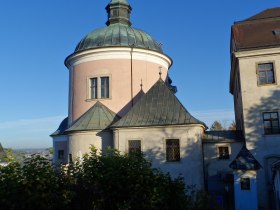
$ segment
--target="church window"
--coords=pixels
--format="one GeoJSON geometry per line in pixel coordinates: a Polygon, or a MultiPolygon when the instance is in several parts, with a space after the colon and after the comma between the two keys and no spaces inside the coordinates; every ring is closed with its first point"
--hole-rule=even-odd
{"type": "Polygon", "coordinates": [[[166,161],[170,162],[179,161],[180,161],[180,150],[179,139],[167,139],[166,142],[166,161]]]}
{"type": "Polygon", "coordinates": [[[258,64],[257,69],[258,81],[258,85],[273,84],[275,83],[274,68],[273,63],[261,63],[263,64],[258,64]]]}
{"type": "Polygon", "coordinates": [[[102,77],[100,78],[101,80],[101,98],[109,98],[109,77],[102,77]]]}
{"type": "Polygon", "coordinates": [[[140,154],[141,152],[141,140],[129,140],[128,143],[128,153],[131,154],[140,154]]]}
{"type": "Polygon", "coordinates": [[[64,150],[58,150],[58,159],[64,159],[64,150]]]}
{"type": "Polygon", "coordinates": [[[278,112],[264,112],[263,115],[264,130],[265,134],[278,134],[280,133],[279,124],[279,119],[278,112]]]}
{"type": "Polygon", "coordinates": [[[229,147],[227,146],[220,146],[219,145],[218,150],[219,159],[229,159],[229,147]]]}
{"type": "Polygon", "coordinates": [[[98,88],[97,90],[98,85],[98,81],[96,77],[95,78],[91,78],[90,81],[90,90],[91,94],[89,95],[91,95],[91,99],[97,99],[97,92],[98,88]]]}
{"type": "Polygon", "coordinates": [[[88,98],[89,100],[94,99],[107,99],[111,97],[110,94],[110,76],[95,76],[97,77],[93,77],[89,78],[88,87],[88,98]]]}
{"type": "Polygon", "coordinates": [[[240,180],[240,184],[241,190],[250,190],[250,178],[241,178],[240,180]]]}

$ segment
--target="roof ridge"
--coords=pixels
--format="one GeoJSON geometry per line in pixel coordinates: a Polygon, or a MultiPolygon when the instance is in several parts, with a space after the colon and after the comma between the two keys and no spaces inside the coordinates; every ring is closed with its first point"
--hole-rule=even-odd
{"type": "Polygon", "coordinates": [[[237,21],[233,23],[235,24],[245,23],[252,22],[257,22],[267,20],[275,19],[279,19],[280,17],[280,7],[276,7],[272,8],[269,8],[262,11],[248,18],[241,21],[237,21]]]}
{"type": "Polygon", "coordinates": [[[152,126],[175,125],[196,124],[200,124],[207,127],[204,123],[198,120],[192,116],[190,114],[174,94],[167,86],[165,82],[160,78],[135,105],[130,110],[124,117],[110,127],[139,127],[152,126]],[[182,121],[180,109],[184,111],[185,118],[182,121]],[[162,94],[166,94],[166,96],[161,96],[162,94]],[[141,108],[145,107],[145,109],[141,108]]]}
{"type": "Polygon", "coordinates": [[[73,123],[71,127],[66,130],[66,132],[82,131],[93,130],[102,130],[107,128],[113,123],[120,118],[116,113],[111,110],[106,106],[99,101],[98,101],[73,123]],[[108,116],[108,112],[109,114],[111,116],[108,116]]]}

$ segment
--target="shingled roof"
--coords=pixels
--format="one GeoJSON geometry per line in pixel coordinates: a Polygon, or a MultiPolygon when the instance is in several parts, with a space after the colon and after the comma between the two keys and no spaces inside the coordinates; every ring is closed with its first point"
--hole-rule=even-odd
{"type": "Polygon", "coordinates": [[[232,26],[232,37],[235,42],[236,51],[247,50],[251,49],[271,47],[280,47],[280,37],[278,33],[280,29],[280,7],[276,8],[268,9],[243,21],[237,22],[232,26]]]}
{"type": "Polygon", "coordinates": [[[233,169],[234,170],[257,170],[261,168],[262,167],[260,164],[254,157],[246,147],[245,145],[244,145],[241,150],[238,154],[236,158],[230,163],[229,167],[233,169]]]}
{"type": "Polygon", "coordinates": [[[243,135],[242,131],[236,130],[232,131],[228,130],[223,130],[221,131],[206,131],[203,136],[203,138],[202,136],[203,142],[211,143],[212,142],[243,142],[245,141],[243,135]]]}
{"type": "Polygon", "coordinates": [[[196,124],[200,124],[206,127],[204,123],[198,120],[191,115],[180,102],[173,93],[166,85],[162,79],[159,79],[150,89],[126,115],[120,120],[110,127],[137,127],[154,126],[177,125],[196,124]]]}
{"type": "Polygon", "coordinates": [[[107,129],[112,124],[121,118],[119,116],[104,105],[101,102],[97,101],[91,108],[78,119],[77,120],[70,128],[65,131],[66,133],[71,132],[79,131],[100,130],[107,129]]]}
{"type": "Polygon", "coordinates": [[[68,117],[66,117],[61,123],[59,126],[59,127],[55,132],[50,135],[51,136],[55,136],[64,135],[64,131],[68,128],[68,117]]]}

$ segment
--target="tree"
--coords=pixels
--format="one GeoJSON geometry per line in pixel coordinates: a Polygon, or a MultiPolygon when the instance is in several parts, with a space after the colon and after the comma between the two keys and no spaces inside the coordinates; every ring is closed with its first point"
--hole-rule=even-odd
{"type": "Polygon", "coordinates": [[[24,163],[11,162],[8,166],[0,167],[0,203],[1,209],[30,209],[53,210],[57,209],[74,210],[84,209],[87,210],[133,210],[143,209],[154,210],[168,210],[172,209],[181,210],[216,210],[215,204],[205,192],[197,191],[192,188],[186,188],[181,177],[173,179],[169,175],[151,167],[151,162],[145,159],[142,154],[122,155],[117,150],[111,150],[106,154],[97,154],[97,150],[92,148],[90,153],[85,155],[81,161],[76,161],[66,166],[54,167],[49,160],[38,155],[34,155],[30,158],[26,159],[24,163]]]}
{"type": "Polygon", "coordinates": [[[52,147],[50,149],[49,147],[49,152],[52,156],[54,153],[54,148],[52,147]]]}
{"type": "Polygon", "coordinates": [[[228,130],[232,130],[233,131],[237,130],[236,123],[237,122],[233,121],[232,122],[228,128],[228,130]]]}
{"type": "Polygon", "coordinates": [[[219,121],[214,121],[210,128],[210,131],[219,131],[224,130],[223,126],[222,125],[219,121]]]}

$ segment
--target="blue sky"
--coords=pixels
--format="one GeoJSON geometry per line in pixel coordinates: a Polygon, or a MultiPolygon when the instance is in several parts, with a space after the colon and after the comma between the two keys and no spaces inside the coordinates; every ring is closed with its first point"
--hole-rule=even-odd
{"type": "MultiPolygon", "coordinates": [[[[61,120],[67,115],[68,85],[68,71],[64,65],[64,59],[72,53],[77,43],[89,32],[100,27],[104,27],[107,19],[105,8],[110,0],[86,0],[82,1],[66,0],[25,0],[4,1],[0,8],[0,25],[1,29],[0,42],[1,49],[0,56],[1,63],[0,90],[0,141],[4,147],[19,148],[33,148],[52,147],[52,142],[49,134],[56,130],[61,120]]],[[[243,20],[268,8],[279,6],[279,2],[275,0],[245,0],[228,1],[216,0],[210,1],[204,0],[197,1],[129,0],[133,9],[131,18],[133,27],[143,29],[163,45],[164,52],[173,58],[174,63],[170,70],[170,75],[178,90],[177,96],[184,105],[194,116],[210,125],[216,119],[228,125],[234,118],[233,101],[228,89],[230,65],[229,44],[231,25],[236,21],[243,20]]]]}

